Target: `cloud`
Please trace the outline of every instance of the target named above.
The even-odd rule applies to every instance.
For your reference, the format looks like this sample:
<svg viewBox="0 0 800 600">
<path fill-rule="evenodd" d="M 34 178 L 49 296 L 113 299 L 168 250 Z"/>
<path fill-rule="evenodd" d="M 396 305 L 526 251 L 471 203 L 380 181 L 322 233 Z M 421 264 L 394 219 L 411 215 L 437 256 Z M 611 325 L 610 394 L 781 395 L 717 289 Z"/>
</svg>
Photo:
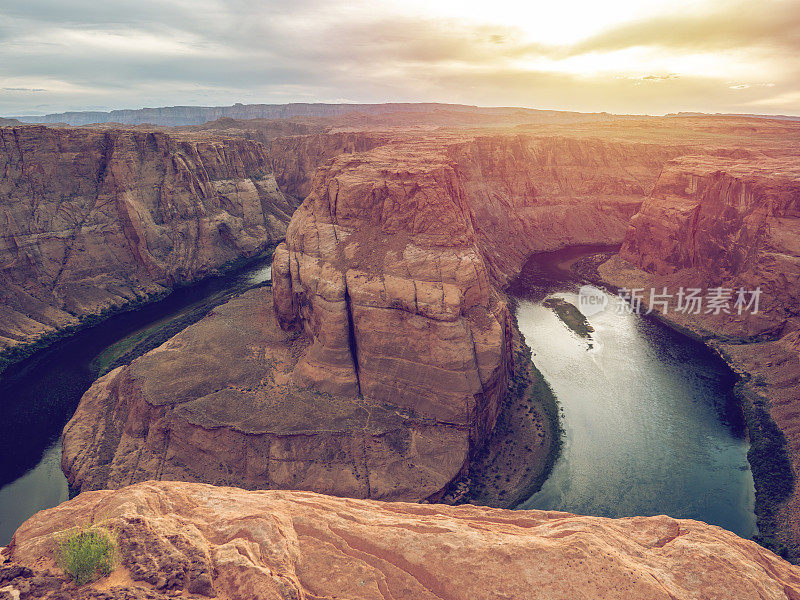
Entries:
<svg viewBox="0 0 800 600">
<path fill-rule="evenodd" d="M 671 112 L 679 110 L 740 111 L 755 102 L 787 109 L 800 82 L 800 0 L 785 0 L 745 3 L 712 0 L 701 10 L 622 23 L 573 44 L 556 45 L 531 38 L 522 27 L 469 20 L 467 13 L 445 17 L 391 10 L 385 4 L 363 0 L 263 0 L 124 0 L 102 3 L 85 0 L 30 0 L 0 7 L 0 87 L 0 114 L 13 115 L 81 109 L 90 105 L 104 109 L 182 104 L 231 104 L 235 102 L 321 101 L 344 97 L 363 102 L 398 101 L 437 101 L 627 112 Z M 800 113 L 800 100 L 792 110 Z"/>
<path fill-rule="evenodd" d="M 800 50 L 800 5 L 794 0 L 777 0 L 756 2 L 746 1 L 719 2 L 713 11 L 708 9 L 696 14 L 680 14 L 656 17 L 623 24 L 599 34 L 569 48 L 568 53 L 582 53 L 590 51 L 607 51 L 636 46 L 657 46 L 670 49 L 713 50 L 763 46 L 792 51 Z"/>
</svg>

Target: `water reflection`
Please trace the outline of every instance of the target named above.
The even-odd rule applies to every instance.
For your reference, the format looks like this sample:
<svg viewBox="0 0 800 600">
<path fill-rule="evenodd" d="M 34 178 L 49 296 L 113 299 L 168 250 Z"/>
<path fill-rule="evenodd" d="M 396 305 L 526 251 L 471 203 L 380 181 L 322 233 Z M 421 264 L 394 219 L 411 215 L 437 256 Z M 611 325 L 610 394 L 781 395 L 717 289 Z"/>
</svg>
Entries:
<svg viewBox="0 0 800 600">
<path fill-rule="evenodd" d="M 588 318 L 595 331 L 590 342 L 576 336 L 551 310 L 534 301 L 520 301 L 517 313 L 520 328 L 534 354 L 534 361 L 553 388 L 563 408 L 564 449 L 544 487 L 519 507 L 557 510 L 608 517 L 665 514 L 676 517 L 699 519 L 749 537 L 755 533 L 753 480 L 746 457 L 748 447 L 741 418 L 731 394 L 734 376 L 708 348 L 654 321 L 618 310 L 620 299 L 609 294 L 609 309 Z M 555 295 L 577 304 L 577 296 L 573 291 L 561 291 Z M 575 287 L 564 283 L 565 290 Z"/>
</svg>

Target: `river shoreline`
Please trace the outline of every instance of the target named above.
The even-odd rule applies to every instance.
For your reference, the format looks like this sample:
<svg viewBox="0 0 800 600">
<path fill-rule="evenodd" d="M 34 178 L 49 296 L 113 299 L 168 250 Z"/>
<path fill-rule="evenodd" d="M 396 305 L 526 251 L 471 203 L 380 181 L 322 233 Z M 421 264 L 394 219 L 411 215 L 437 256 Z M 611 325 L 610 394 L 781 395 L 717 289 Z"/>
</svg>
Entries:
<svg viewBox="0 0 800 600">
<path fill-rule="evenodd" d="M 0 380 L 0 404 L 5 416 L 0 425 L 0 481 L 0 534 L 13 533 L 21 504 L 30 505 L 33 512 L 53 506 L 58 500 L 61 485 L 66 486 L 66 480 L 60 470 L 50 468 L 51 464 L 60 464 L 60 440 L 63 427 L 73 414 L 81 397 L 101 373 L 143 354 L 202 317 L 215 307 L 247 289 L 267 284 L 271 250 L 258 256 L 228 264 L 224 271 L 180 287 L 156 301 L 110 316 L 101 323 L 83 329 L 42 349 L 11 367 Z M 21 503 L 14 493 L 24 494 L 28 501 Z"/>
<path fill-rule="evenodd" d="M 562 434 L 558 400 L 544 377 L 532 361 L 532 354 L 517 326 L 515 307 L 516 299 L 510 296 L 507 300 L 513 317 L 513 347 L 514 375 L 499 413 L 495 427 L 483 446 L 474 453 L 463 475 L 452 481 L 439 502 L 452 505 L 467 503 L 498 508 L 514 508 L 538 490 L 547 478 L 560 454 Z"/>
<path fill-rule="evenodd" d="M 228 277 L 253 265 L 270 259 L 276 244 L 250 257 L 242 257 L 224 264 L 202 277 L 188 281 L 178 282 L 169 287 L 162 286 L 160 291 L 143 294 L 120 305 L 105 308 L 98 312 L 80 316 L 78 322 L 43 334 L 35 339 L 10 346 L 0 351 L 0 384 L 8 377 L 12 377 L 16 369 L 22 368 L 21 364 L 29 360 L 36 360 L 37 356 L 51 349 L 60 342 L 64 342 L 88 329 L 102 325 L 116 317 L 143 309 L 168 299 L 173 294 L 202 285 L 214 280 Z"/>
<path fill-rule="evenodd" d="M 785 437 L 769 413 L 769 399 L 759 391 L 754 383 L 758 375 L 751 372 L 722 347 L 731 341 L 718 336 L 711 331 L 678 322 L 654 308 L 647 316 L 677 332 L 702 344 L 719 357 L 737 377 L 733 392 L 739 403 L 746 425 L 746 430 L 751 446 L 748 457 L 755 484 L 756 500 L 754 509 L 758 532 L 752 539 L 766 548 L 797 564 L 800 554 L 787 537 L 781 535 L 782 522 L 780 515 L 780 506 L 791 497 L 794 481 L 794 476 L 787 452 L 787 443 Z M 586 283 L 591 283 L 615 295 L 623 287 L 635 288 L 642 282 L 628 281 L 618 273 L 614 283 L 607 278 L 608 274 L 613 271 L 613 259 L 618 259 L 618 253 L 601 252 L 587 255 L 571 262 L 568 267 L 573 276 Z M 642 310 L 648 310 L 646 299 L 642 299 Z M 606 278 L 601 271 L 601 267 L 606 272 Z"/>
</svg>

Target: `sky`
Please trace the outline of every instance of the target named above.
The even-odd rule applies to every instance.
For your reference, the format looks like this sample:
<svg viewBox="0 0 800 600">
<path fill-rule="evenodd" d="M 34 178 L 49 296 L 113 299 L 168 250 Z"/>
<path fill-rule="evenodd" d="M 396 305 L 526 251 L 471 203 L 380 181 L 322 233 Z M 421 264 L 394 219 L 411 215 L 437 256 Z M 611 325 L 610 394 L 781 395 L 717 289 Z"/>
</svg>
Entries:
<svg viewBox="0 0 800 600">
<path fill-rule="evenodd" d="M 550 0 L 546 1 L 464 0 L 106 0 L 0 0 L 0 116 L 34 115 L 71 110 L 105 110 L 154 106 L 305 102 L 442 102 L 587 111 L 659 114 L 682 111 L 800 114 L 800 0 Z"/>
</svg>

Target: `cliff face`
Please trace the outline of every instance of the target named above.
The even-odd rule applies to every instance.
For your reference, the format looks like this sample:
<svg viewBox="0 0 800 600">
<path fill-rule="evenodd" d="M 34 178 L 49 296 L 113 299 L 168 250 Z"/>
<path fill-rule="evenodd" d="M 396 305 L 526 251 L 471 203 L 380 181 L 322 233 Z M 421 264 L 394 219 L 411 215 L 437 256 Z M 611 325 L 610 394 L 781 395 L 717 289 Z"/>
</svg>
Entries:
<svg viewBox="0 0 800 600">
<path fill-rule="evenodd" d="M 630 217 L 637 212 L 642 201 L 652 189 L 660 171 L 666 161 L 686 151 L 686 147 L 675 144 L 655 144 L 621 141 L 607 141 L 592 137 L 577 138 L 549 136 L 517 135 L 479 137 L 469 142 L 452 146 L 447 151 L 469 206 L 479 248 L 497 282 L 505 285 L 517 274 L 527 258 L 533 253 L 556 250 L 573 245 L 621 243 Z"/>
<path fill-rule="evenodd" d="M 596 142 L 500 136 L 449 145 L 437 140 L 395 143 L 353 156 L 342 156 L 318 171 L 314 188 L 289 225 L 286 244 L 278 247 L 273 264 L 275 303 L 280 321 L 286 329 L 300 324 L 315 341 L 299 364 L 296 376 L 329 393 L 360 393 L 369 398 L 387 400 L 442 420 L 469 423 L 485 412 L 491 429 L 492 415 L 507 378 L 509 315 L 496 287 L 516 274 L 529 253 L 580 243 L 611 243 L 621 241 L 627 219 L 652 185 L 669 150 L 638 148 Z"/>
<path fill-rule="evenodd" d="M 41 512 L 22 525 L 1 557 L 9 562 L 0 566 L 0 590 L 22 590 L 28 599 L 52 597 L 161 600 L 175 596 L 278 599 L 332 598 L 375 599 L 536 598 L 563 600 L 578 598 L 657 600 L 756 600 L 800 597 L 800 570 L 763 548 L 721 529 L 690 520 L 676 520 L 665 516 L 607 519 L 537 511 L 510 511 L 469 506 L 453 507 L 341 499 L 304 492 L 251 491 L 194 484 L 148 482 L 121 490 L 84 493 L 54 509 Z M 67 582 L 52 560 L 52 534 L 72 526 L 88 524 L 99 515 L 118 533 L 122 564 L 108 577 L 80 589 Z"/>
<path fill-rule="evenodd" d="M 716 314 L 705 305 L 699 314 L 678 313 L 674 299 L 666 318 L 698 334 L 720 350 L 736 370 L 747 376 L 742 389 L 747 398 L 752 441 L 751 462 L 755 476 L 759 527 L 768 541 L 785 546 L 794 558 L 800 557 L 800 495 L 790 473 L 800 473 L 800 360 L 800 168 L 794 156 L 767 156 L 754 152 L 739 151 L 717 156 L 688 156 L 669 162 L 650 197 L 632 220 L 619 256 L 600 267 L 600 276 L 615 285 L 636 288 L 667 287 L 673 295 L 681 288 L 701 288 L 703 296 L 710 287 L 728 288 L 731 298 L 724 310 Z M 746 292 L 760 288 L 758 312 L 744 305 L 741 315 L 735 304 L 740 287 Z M 789 467 L 783 449 L 783 434 L 786 438 Z M 771 426 L 765 411 L 773 418 L 780 431 Z"/>
<path fill-rule="evenodd" d="M 341 154 L 350 154 L 364 152 L 386 143 L 391 139 L 389 135 L 369 132 L 341 132 L 298 136 L 283 136 L 270 141 L 271 166 L 278 184 L 284 192 L 302 200 L 310 193 L 312 180 L 317 168 Z"/>
<path fill-rule="evenodd" d="M 687 284 L 701 283 L 707 286 L 762 288 L 761 316 L 723 317 L 714 329 L 743 337 L 756 335 L 796 317 L 800 299 L 800 170 L 795 159 L 747 155 L 743 157 L 684 157 L 670 162 L 660 177 L 657 186 L 632 221 L 620 254 L 621 258 L 658 277 L 672 280 L 678 275 L 687 279 Z"/>
<path fill-rule="evenodd" d="M 506 305 L 493 286 L 486 266 L 477 248 L 468 207 L 452 166 L 432 147 L 382 147 L 365 155 L 343 156 L 318 172 L 314 189 L 295 216 L 287 233 L 287 244 L 278 247 L 273 263 L 275 304 L 279 320 L 287 329 L 299 325 L 314 341 L 295 369 L 294 380 L 335 395 L 359 394 L 371 402 L 388 402 L 412 414 L 470 429 L 472 443 L 479 442 L 494 423 L 499 395 L 504 392 L 509 374 L 510 318 Z"/>
<path fill-rule="evenodd" d="M 387 138 L 360 134 L 277 139 L 271 154 L 287 160 L 275 173 L 289 190 L 308 175 L 291 156 L 315 163 L 328 153 L 339 155 L 318 170 L 309 196 L 292 219 L 285 242 L 276 249 L 273 262 L 273 299 L 255 295 L 229 303 L 161 348 L 98 381 L 86 395 L 64 434 L 64 469 L 73 485 L 82 489 L 120 486 L 147 479 L 176 479 L 264 488 L 306 489 L 349 496 L 394 499 L 434 498 L 467 467 L 470 456 L 492 430 L 513 374 L 511 317 L 500 288 L 531 252 L 580 243 L 620 243 L 628 216 L 653 184 L 662 161 L 674 150 L 599 142 L 501 135 L 475 139 L 440 135 Z"/>
<path fill-rule="evenodd" d="M 189 141 L 156 132 L 73 130 L 30 127 L 0 128 L 0 299 L 1 303 L 0 348 L 35 339 L 41 334 L 76 322 L 79 318 L 208 273 L 233 259 L 252 255 L 284 237 L 285 227 L 298 202 L 282 194 L 269 170 L 269 158 L 263 145 L 241 140 Z"/>
</svg>

